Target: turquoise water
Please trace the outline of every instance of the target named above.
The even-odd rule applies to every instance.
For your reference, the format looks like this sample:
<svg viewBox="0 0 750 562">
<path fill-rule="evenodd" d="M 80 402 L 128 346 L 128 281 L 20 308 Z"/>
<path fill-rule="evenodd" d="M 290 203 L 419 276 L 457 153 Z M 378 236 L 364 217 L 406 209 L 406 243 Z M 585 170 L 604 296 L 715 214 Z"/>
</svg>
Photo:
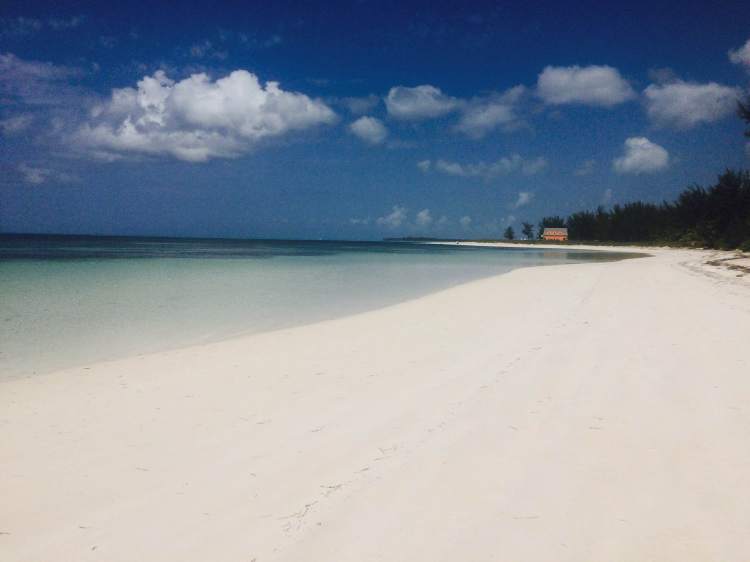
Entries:
<svg viewBox="0 0 750 562">
<path fill-rule="evenodd" d="M 389 305 L 464 282 L 503 273 L 522 266 L 618 259 L 623 255 L 576 251 L 479 248 L 400 243 L 132 239 L 126 238 L 12 237 L 0 237 L 0 378 L 47 372 L 62 368 L 324 320 Z"/>
</svg>

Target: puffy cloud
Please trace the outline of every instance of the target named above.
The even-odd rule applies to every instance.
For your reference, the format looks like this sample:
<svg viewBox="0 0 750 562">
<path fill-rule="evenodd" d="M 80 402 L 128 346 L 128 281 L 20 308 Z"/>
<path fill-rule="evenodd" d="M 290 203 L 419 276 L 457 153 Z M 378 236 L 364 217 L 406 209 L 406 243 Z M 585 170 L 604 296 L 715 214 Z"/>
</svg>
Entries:
<svg viewBox="0 0 750 562">
<path fill-rule="evenodd" d="M 21 114 L 0 120 L 0 132 L 1 132 L 7 135 L 18 133 L 27 129 L 33 120 L 32 116 L 28 114 Z"/>
<path fill-rule="evenodd" d="M 686 129 L 705 123 L 715 122 L 727 116 L 735 111 L 737 100 L 741 94 L 740 89 L 721 85 L 713 82 L 702 84 L 678 81 L 671 83 L 659 85 L 651 84 L 644 90 L 644 94 L 647 112 L 651 120 L 658 125 Z"/>
<path fill-rule="evenodd" d="M 459 219 L 459 223 L 463 228 L 468 229 L 471 225 L 473 221 L 471 217 L 469 216 L 463 216 Z"/>
<path fill-rule="evenodd" d="M 362 140 L 371 144 L 379 144 L 383 142 L 388 135 L 388 131 L 381 121 L 373 117 L 364 116 L 350 124 L 349 129 L 353 134 Z"/>
<path fill-rule="evenodd" d="M 337 116 L 325 103 L 302 94 L 283 90 L 277 82 L 267 82 L 264 87 L 255 75 L 244 70 L 237 70 L 213 82 L 205 73 L 195 74 L 179 82 L 169 79 L 162 70 L 137 82 L 137 88 L 114 89 L 110 99 L 92 112 L 90 121 L 82 125 L 74 136 L 74 141 L 81 147 L 106 158 L 124 154 L 169 155 L 187 161 L 201 162 L 215 157 L 234 157 L 246 152 L 263 139 L 280 136 L 286 133 L 335 122 Z"/>
<path fill-rule="evenodd" d="M 363 114 L 375 108 L 380 102 L 380 97 L 374 94 L 367 95 L 369 96 L 355 97 L 344 97 L 339 100 L 352 114 Z"/>
<path fill-rule="evenodd" d="M 454 129 L 472 138 L 479 139 L 498 128 L 509 130 L 515 129 L 523 123 L 517 112 L 518 104 L 527 89 L 523 86 L 519 85 L 502 92 L 466 100 L 448 96 L 439 89 L 430 85 L 423 85 L 412 88 L 399 86 L 390 89 L 385 101 L 389 115 L 398 119 L 415 120 L 440 117 L 455 111 L 460 111 L 461 115 Z"/>
<path fill-rule="evenodd" d="M 407 209 L 402 206 L 395 205 L 390 213 L 377 219 L 375 224 L 389 228 L 398 228 L 407 220 Z"/>
<path fill-rule="evenodd" d="M 593 159 L 589 159 L 584 161 L 574 170 L 573 174 L 577 176 L 585 176 L 589 175 L 593 172 L 597 162 Z"/>
<path fill-rule="evenodd" d="M 735 50 L 730 50 L 728 54 L 729 58 L 732 63 L 744 66 L 748 70 L 750 70 L 750 38 L 743 46 Z"/>
<path fill-rule="evenodd" d="M 617 158 L 613 161 L 613 165 L 616 172 L 623 174 L 630 173 L 636 174 L 656 172 L 667 168 L 669 164 L 669 156 L 668 151 L 644 137 L 630 137 L 625 142 L 625 154 Z"/>
<path fill-rule="evenodd" d="M 517 113 L 517 104 L 526 91 L 524 86 L 519 85 L 510 89 L 503 93 L 473 100 L 464 108 L 462 116 L 456 126 L 456 130 L 463 133 L 472 138 L 478 139 L 483 137 L 500 126 L 508 131 L 518 127 L 521 121 Z"/>
<path fill-rule="evenodd" d="M 538 75 L 537 88 L 537 95 L 547 103 L 552 105 L 573 104 L 580 104 L 593 106 L 610 107 L 634 99 L 635 93 L 627 81 L 622 77 L 617 69 L 609 66 L 586 66 L 554 67 L 548 66 Z"/>
<path fill-rule="evenodd" d="M 433 220 L 431 213 L 428 209 L 423 209 L 417 213 L 416 218 L 416 222 L 417 226 L 424 228 L 428 227 L 432 224 Z"/>
<path fill-rule="evenodd" d="M 427 159 L 419 161 L 418 161 L 416 165 L 422 172 L 426 173 L 430 171 L 431 167 L 431 160 Z"/>
<path fill-rule="evenodd" d="M 464 164 L 443 160 L 437 160 L 434 165 L 435 170 L 450 175 L 466 177 L 480 177 L 488 180 L 498 176 L 519 172 L 525 175 L 534 175 L 544 170 L 547 165 L 547 161 L 543 157 L 539 157 L 529 160 L 522 158 L 518 153 L 507 157 L 503 157 L 494 162 L 487 163 L 483 162 Z"/>
<path fill-rule="evenodd" d="M 513 206 L 516 209 L 529 204 L 533 200 L 534 194 L 530 192 L 519 192 L 516 201 Z"/>
<path fill-rule="evenodd" d="M 439 88 L 429 85 L 421 85 L 414 87 L 408 87 L 398 86 L 391 88 L 385 100 L 386 107 L 389 114 L 397 119 L 412 120 L 435 118 L 445 115 L 457 109 L 461 103 L 458 99 L 445 95 Z"/>
</svg>

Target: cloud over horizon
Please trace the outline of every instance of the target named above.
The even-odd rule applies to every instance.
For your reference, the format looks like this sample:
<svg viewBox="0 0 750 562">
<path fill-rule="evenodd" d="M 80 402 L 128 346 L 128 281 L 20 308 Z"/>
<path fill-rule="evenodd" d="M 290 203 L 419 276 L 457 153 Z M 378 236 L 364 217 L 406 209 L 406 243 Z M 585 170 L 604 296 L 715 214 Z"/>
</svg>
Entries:
<svg viewBox="0 0 750 562">
<path fill-rule="evenodd" d="M 198 73 L 178 82 L 169 79 L 163 70 L 139 80 L 136 88 L 113 89 L 111 99 L 93 109 L 90 119 L 79 128 L 72 139 L 82 148 L 113 157 L 129 154 L 166 155 L 190 162 L 203 162 L 212 158 L 229 158 L 245 153 L 264 139 L 335 122 L 338 116 L 324 103 L 300 93 L 283 90 L 277 82 L 270 81 L 263 85 L 255 75 L 245 70 L 236 70 L 214 81 L 206 73 Z"/>
<path fill-rule="evenodd" d="M 391 212 L 376 219 L 376 224 L 390 229 L 394 229 L 399 227 L 404 224 L 407 218 L 407 208 L 399 205 L 393 205 Z"/>
<path fill-rule="evenodd" d="M 425 228 L 429 227 L 433 222 L 433 218 L 429 209 L 425 208 L 416 214 L 416 224 L 418 227 Z"/>
</svg>

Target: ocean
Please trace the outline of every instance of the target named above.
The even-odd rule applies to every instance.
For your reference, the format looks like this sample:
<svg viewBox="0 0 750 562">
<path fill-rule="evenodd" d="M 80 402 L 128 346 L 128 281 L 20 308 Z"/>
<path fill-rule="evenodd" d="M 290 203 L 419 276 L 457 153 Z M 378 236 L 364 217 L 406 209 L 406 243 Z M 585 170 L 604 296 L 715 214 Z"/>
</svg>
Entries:
<svg viewBox="0 0 750 562">
<path fill-rule="evenodd" d="M 1 235 L 0 240 L 0 378 L 33 375 L 86 364 L 321 321 L 387 306 L 472 280 L 504 273 L 520 267 L 622 259 L 624 254 L 557 249 L 485 248 L 400 242 L 357 242 L 189 239 Z"/>
</svg>

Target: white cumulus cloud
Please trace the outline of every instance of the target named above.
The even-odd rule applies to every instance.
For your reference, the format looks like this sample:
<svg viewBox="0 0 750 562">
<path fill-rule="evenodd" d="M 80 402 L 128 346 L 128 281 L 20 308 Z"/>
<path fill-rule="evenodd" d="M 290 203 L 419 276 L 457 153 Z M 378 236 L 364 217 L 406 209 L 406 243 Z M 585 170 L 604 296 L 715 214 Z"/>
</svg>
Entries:
<svg viewBox="0 0 750 562">
<path fill-rule="evenodd" d="M 351 123 L 349 127 L 350 131 L 356 136 L 362 140 L 371 144 L 379 144 L 383 142 L 388 135 L 388 130 L 379 119 L 372 117 L 364 116 Z"/>
<path fill-rule="evenodd" d="M 464 107 L 462 115 L 455 129 L 471 138 L 478 139 L 485 136 L 496 128 L 502 128 L 506 130 L 511 130 L 519 127 L 521 120 L 517 111 L 517 105 L 527 90 L 524 86 L 518 85 L 501 94 L 497 94 L 473 100 Z"/>
<path fill-rule="evenodd" d="M 115 89 L 107 102 L 100 105 L 93 111 L 90 120 L 80 127 L 73 139 L 80 147 L 110 157 L 127 154 L 167 155 L 186 161 L 201 162 L 212 158 L 237 156 L 249 150 L 262 140 L 336 121 L 336 114 L 324 103 L 300 93 L 282 90 L 277 82 L 261 83 L 255 75 L 244 70 L 237 70 L 215 81 L 203 72 L 177 82 L 170 80 L 162 70 L 137 82 L 137 88 Z"/>
<path fill-rule="evenodd" d="M 748 70 L 750 70 L 750 38 L 742 47 L 735 50 L 730 50 L 728 54 L 729 58 L 732 63 L 744 66 Z"/>
<path fill-rule="evenodd" d="M 617 69 L 609 66 L 590 66 L 582 67 L 581 66 L 559 67 L 548 66 L 539 74 L 537 84 L 537 95 L 547 103 L 552 105 L 579 104 L 594 106 L 609 107 L 634 99 L 635 93 L 628 82 L 622 77 Z"/>
<path fill-rule="evenodd" d="M 431 85 L 421 85 L 414 87 L 397 86 L 390 89 L 385 100 L 386 107 L 389 115 L 398 119 L 411 120 L 416 120 L 434 118 L 448 114 L 458 108 L 461 103 L 458 99 L 446 95 L 438 88 Z"/>
<path fill-rule="evenodd" d="M 463 228 L 468 229 L 471 225 L 473 221 L 471 217 L 469 216 L 463 216 L 459 219 L 459 223 Z"/>
<path fill-rule="evenodd" d="M 430 171 L 432 163 L 430 159 L 426 159 L 424 160 L 418 161 L 416 165 L 422 172 L 426 173 Z"/>
<path fill-rule="evenodd" d="M 407 210 L 404 206 L 395 205 L 390 213 L 377 219 L 375 224 L 393 229 L 397 228 L 404 224 L 407 218 Z"/>
<path fill-rule="evenodd" d="M 636 174 L 656 172 L 667 168 L 669 164 L 669 155 L 666 149 L 644 137 L 630 137 L 625 142 L 625 152 L 623 156 L 616 158 L 613 162 L 614 169 L 619 173 L 624 174 L 630 173 Z"/>
<path fill-rule="evenodd" d="M 652 84 L 643 91 L 648 115 L 655 124 L 683 129 L 691 128 L 700 124 L 715 122 L 735 112 L 737 100 L 742 93 L 739 89 L 711 82 L 704 84 L 679 81 L 671 83 L 658 85 Z"/>
</svg>

